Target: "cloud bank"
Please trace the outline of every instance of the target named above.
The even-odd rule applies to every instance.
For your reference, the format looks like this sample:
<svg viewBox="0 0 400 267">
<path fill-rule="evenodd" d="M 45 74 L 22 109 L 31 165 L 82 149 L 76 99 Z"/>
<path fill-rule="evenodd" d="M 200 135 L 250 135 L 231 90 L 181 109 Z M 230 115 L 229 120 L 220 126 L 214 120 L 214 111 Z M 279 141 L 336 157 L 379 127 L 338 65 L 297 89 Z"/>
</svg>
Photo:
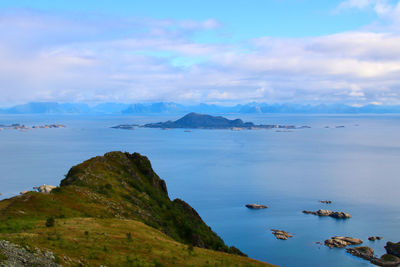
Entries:
<svg viewBox="0 0 400 267">
<path fill-rule="evenodd" d="M 224 26 L 214 18 L 202 21 L 188 20 L 166 20 L 127 18 L 115 18 L 96 16 L 82 17 L 64 16 L 25 10 L 10 10 L 0 13 L 0 90 L 2 105 L 33 101 L 99 102 L 113 101 L 124 102 L 158 101 L 239 103 L 253 101 L 268 102 L 334 103 L 365 104 L 375 102 L 390 104 L 400 104 L 400 35 L 394 31 L 356 31 L 324 36 L 304 38 L 281 38 L 261 37 L 238 43 L 224 42 L 200 42 L 198 36 L 205 33 L 222 34 Z M 339 8 L 372 8 L 386 17 L 398 18 L 399 4 L 391 4 L 385 1 L 359 0 L 349 0 L 341 4 Z"/>
</svg>

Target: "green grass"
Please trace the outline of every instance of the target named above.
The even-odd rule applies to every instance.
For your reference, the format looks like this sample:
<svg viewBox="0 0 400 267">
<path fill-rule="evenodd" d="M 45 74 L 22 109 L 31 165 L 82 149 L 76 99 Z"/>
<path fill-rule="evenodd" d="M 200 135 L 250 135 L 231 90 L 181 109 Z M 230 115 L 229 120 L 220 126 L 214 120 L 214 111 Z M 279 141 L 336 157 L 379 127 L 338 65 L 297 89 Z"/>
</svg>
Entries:
<svg viewBox="0 0 400 267">
<path fill-rule="evenodd" d="M 389 254 L 384 254 L 381 258 L 382 260 L 387 261 L 396 261 L 397 257 L 394 256 Z"/>
<path fill-rule="evenodd" d="M 5 256 L 1 250 L 0 251 L 0 262 L 4 261 L 8 259 L 6 255 Z"/>
<path fill-rule="evenodd" d="M 62 265 L 76 264 L 79 260 L 90 266 L 106 265 L 111 266 L 235 266 L 273 266 L 249 258 L 183 244 L 176 241 L 161 232 L 138 221 L 117 219 L 81 218 L 69 218 L 65 219 L 57 219 L 53 228 L 45 227 L 45 220 L 37 221 L 35 227 L 19 233 L 0 233 L 0 239 L 5 239 L 23 246 L 36 247 L 49 250 L 56 254 Z"/>
<path fill-rule="evenodd" d="M 12 241 L 23 246 L 45 248 L 55 253 L 57 260 L 67 265 L 78 265 L 79 260 L 85 264 L 115 266 L 241 266 L 266 266 L 266 264 L 244 257 L 243 253 L 234 247 L 228 247 L 219 236 L 208 227 L 192 207 L 180 199 L 170 200 L 165 183 L 153 170 L 150 162 L 147 158 L 136 153 L 110 152 L 101 157 L 95 157 L 71 168 L 59 187 L 48 194 L 33 192 L 0 201 L 0 238 Z"/>
</svg>

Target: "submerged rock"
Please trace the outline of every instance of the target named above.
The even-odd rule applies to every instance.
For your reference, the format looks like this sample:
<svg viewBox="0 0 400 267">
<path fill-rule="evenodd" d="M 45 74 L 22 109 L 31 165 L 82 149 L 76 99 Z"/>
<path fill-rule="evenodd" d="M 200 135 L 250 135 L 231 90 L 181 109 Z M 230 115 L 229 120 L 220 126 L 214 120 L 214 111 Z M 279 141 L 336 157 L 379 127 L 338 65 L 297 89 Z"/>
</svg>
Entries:
<svg viewBox="0 0 400 267">
<path fill-rule="evenodd" d="M 319 216 L 329 216 L 338 219 L 347 219 L 352 217 L 349 213 L 332 211 L 330 210 L 325 210 L 321 209 L 317 211 L 310 211 L 304 210 L 303 213 L 307 214 L 311 214 Z"/>
<path fill-rule="evenodd" d="M 345 246 L 352 245 L 357 245 L 362 243 L 364 242 L 360 239 L 349 237 L 336 236 L 329 239 L 325 240 L 325 245 L 331 248 L 335 247 L 340 248 L 347 247 Z"/>
<path fill-rule="evenodd" d="M 273 236 L 274 234 L 276 238 L 282 240 L 288 240 L 286 239 L 290 238 L 294 236 L 288 232 L 282 230 L 272 229 L 271 229 Z"/>
<path fill-rule="evenodd" d="M 325 200 L 319 200 L 320 203 L 329 204 L 333 203 L 331 202 L 333 201 Z"/>
<path fill-rule="evenodd" d="M 383 239 L 383 237 L 377 236 L 372 236 L 367 238 L 369 239 L 367 240 L 374 241 Z"/>
<path fill-rule="evenodd" d="M 250 209 L 265 209 L 269 207 L 265 205 L 253 204 L 246 204 L 245 206 Z"/>
<path fill-rule="evenodd" d="M 42 185 L 38 187 L 33 187 L 33 189 L 34 189 L 41 193 L 50 193 L 54 188 L 55 190 L 56 186 L 49 185 L 43 184 L 45 185 Z"/>
</svg>

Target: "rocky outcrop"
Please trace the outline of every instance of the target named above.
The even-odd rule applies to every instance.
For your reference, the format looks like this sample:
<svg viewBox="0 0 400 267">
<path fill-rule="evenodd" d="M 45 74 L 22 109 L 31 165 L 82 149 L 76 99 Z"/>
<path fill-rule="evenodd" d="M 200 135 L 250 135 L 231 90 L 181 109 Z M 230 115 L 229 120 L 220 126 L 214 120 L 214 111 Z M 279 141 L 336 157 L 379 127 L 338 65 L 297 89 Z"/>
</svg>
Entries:
<svg viewBox="0 0 400 267">
<path fill-rule="evenodd" d="M 379 259 L 374 256 L 374 250 L 368 247 L 360 247 L 350 248 L 346 249 L 347 252 L 353 255 L 364 259 L 369 261 L 374 264 L 379 266 L 390 267 L 395 267 L 400 266 L 400 258 L 398 257 L 400 253 L 400 242 L 398 243 L 387 242 L 387 244 L 385 247 L 387 254 L 382 255 Z M 378 237 L 374 237 L 375 239 Z"/>
<path fill-rule="evenodd" d="M 400 258 L 390 254 L 385 254 L 378 258 L 374 258 L 370 259 L 370 262 L 374 264 L 379 266 L 390 267 L 396 267 L 400 266 Z"/>
<path fill-rule="evenodd" d="M 367 260 L 371 260 L 374 256 L 374 251 L 372 248 L 365 246 L 361 247 L 357 247 L 345 249 L 347 250 L 345 251 L 353 255 Z"/>
<path fill-rule="evenodd" d="M 276 238 L 282 240 L 288 240 L 286 239 L 290 238 L 294 236 L 288 232 L 282 230 L 272 229 L 271 229 L 273 236 L 274 234 Z"/>
<path fill-rule="evenodd" d="M 246 204 L 245 206 L 250 209 L 265 209 L 269 207 L 265 205 L 255 204 Z"/>
<path fill-rule="evenodd" d="M 362 243 L 364 242 L 360 239 L 349 237 L 336 236 L 324 241 L 325 245 L 331 248 L 335 247 L 340 248 L 347 247 L 345 246 L 352 245 L 357 245 Z"/>
<path fill-rule="evenodd" d="M 36 190 L 40 193 L 50 193 L 54 188 L 55 190 L 56 186 L 49 185 L 43 184 L 45 185 L 42 185 L 38 187 L 34 187 L 32 188 Z M 26 191 L 22 191 L 25 192 L 26 194 Z"/>
<path fill-rule="evenodd" d="M 380 236 L 372 236 L 367 238 L 369 239 L 367 240 L 373 241 L 380 240 L 384 238 Z"/>
<path fill-rule="evenodd" d="M 338 219 L 347 219 L 352 217 L 349 213 L 332 211 L 330 210 L 325 210 L 321 209 L 317 211 L 310 211 L 304 210 L 303 213 L 307 214 L 311 214 L 319 216 L 329 216 Z"/>
<path fill-rule="evenodd" d="M 4 260 L 0 260 L 0 266 L 9 267 L 7 266 L 18 267 L 29 267 L 33 266 L 52 267 L 58 267 L 59 265 L 54 262 L 55 258 L 52 252 L 47 251 L 43 252 L 38 249 L 34 252 L 27 251 L 26 249 L 18 246 L 8 241 L 0 240 L 0 252 L 3 256 Z"/>
<path fill-rule="evenodd" d="M 391 242 L 387 242 L 386 246 L 385 247 L 386 250 L 388 254 L 395 255 L 393 256 L 400 257 L 400 242 L 396 243 Z"/>
</svg>

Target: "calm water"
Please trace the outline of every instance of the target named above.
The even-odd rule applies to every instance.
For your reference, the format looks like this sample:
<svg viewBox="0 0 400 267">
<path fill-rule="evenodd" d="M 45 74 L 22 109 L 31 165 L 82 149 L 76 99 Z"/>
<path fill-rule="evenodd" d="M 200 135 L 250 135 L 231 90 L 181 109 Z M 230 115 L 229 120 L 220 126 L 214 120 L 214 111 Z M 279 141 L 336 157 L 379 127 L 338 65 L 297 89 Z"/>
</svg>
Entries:
<svg viewBox="0 0 400 267">
<path fill-rule="evenodd" d="M 371 266 L 367 262 L 349 255 L 342 249 L 330 249 L 315 243 L 336 235 L 346 235 L 363 239 L 365 245 L 371 246 L 380 256 L 384 251 L 383 247 L 388 240 L 400 242 L 400 115 L 384 116 L 241 116 L 240 117 L 258 123 L 272 123 L 310 125 L 311 129 L 296 130 L 292 132 L 277 132 L 273 130 L 240 131 L 220 130 L 195 130 L 189 133 L 179 130 L 139 129 L 131 131 L 111 129 L 107 127 L 122 123 L 137 123 L 161 121 L 178 117 L 95 116 L 91 117 L 69 116 L 0 116 L 0 124 L 17 123 L 33 124 L 62 123 L 67 125 L 67 129 L 41 129 L 24 132 L 9 130 L 0 131 L 0 191 L 5 198 L 41 184 L 58 184 L 71 166 L 89 158 L 113 150 L 139 152 L 149 157 L 157 173 L 166 180 L 171 198 L 182 198 L 194 207 L 206 222 L 229 244 L 239 248 L 251 257 L 282 266 Z M 352 213 L 353 219 L 344 221 L 301 214 L 302 209 L 314 210 L 325 208 Z M 284 241 L 276 240 L 268 229 L 273 228 L 282 229 L 295 234 L 294 238 Z M 244 208 L 245 203 L 269 204 L 270 209 L 254 211 Z M 382 241 L 370 242 L 366 238 L 372 235 L 385 236 Z M 317 203 L 321 199 L 334 201 L 331 205 Z M 331 128 L 342 124 L 345 128 Z"/>
</svg>

